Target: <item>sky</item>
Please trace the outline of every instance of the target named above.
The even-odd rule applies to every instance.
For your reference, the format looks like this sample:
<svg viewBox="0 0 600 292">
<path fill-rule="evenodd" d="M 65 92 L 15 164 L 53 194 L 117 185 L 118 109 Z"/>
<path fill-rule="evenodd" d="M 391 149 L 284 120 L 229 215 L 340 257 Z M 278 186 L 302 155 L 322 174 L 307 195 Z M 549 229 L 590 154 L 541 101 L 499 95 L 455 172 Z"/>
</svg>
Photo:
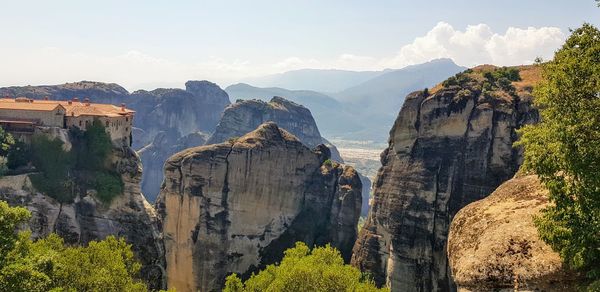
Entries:
<svg viewBox="0 0 600 292">
<path fill-rule="evenodd" d="M 394 69 L 443 57 L 451 58 L 460 65 L 472 67 L 479 64 L 512 65 L 531 63 L 537 56 L 549 60 L 569 34 L 569 28 L 577 28 L 587 21 L 600 28 L 600 9 L 593 0 L 446 0 L 392 1 L 326 0 L 178 1 L 130 0 L 76 1 L 56 0 L 50 1 L 0 0 L 0 86 L 52 84 L 88 80 L 118 83 L 131 91 L 138 89 L 152 89 L 158 86 L 181 87 L 186 80 L 210 80 L 224 86 L 247 78 L 305 68 L 360 70 Z"/>
</svg>

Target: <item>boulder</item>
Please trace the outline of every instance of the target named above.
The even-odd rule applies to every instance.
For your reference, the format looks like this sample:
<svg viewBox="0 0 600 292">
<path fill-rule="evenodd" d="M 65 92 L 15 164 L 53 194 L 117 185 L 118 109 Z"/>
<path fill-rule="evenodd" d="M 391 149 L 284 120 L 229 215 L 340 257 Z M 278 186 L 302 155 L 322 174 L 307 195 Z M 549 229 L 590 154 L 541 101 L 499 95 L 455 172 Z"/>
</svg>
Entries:
<svg viewBox="0 0 600 292">
<path fill-rule="evenodd" d="M 564 267 L 560 255 L 540 239 L 537 229 L 534 225 L 533 218 L 539 215 L 541 210 L 549 205 L 547 191 L 540 183 L 536 175 L 518 176 L 504 183 L 489 196 L 466 206 L 457 213 L 451 223 L 448 238 L 448 256 L 453 277 L 460 291 L 497 291 L 503 289 L 507 291 L 577 291 L 576 285 L 581 278 L 575 273 Z"/>
</svg>

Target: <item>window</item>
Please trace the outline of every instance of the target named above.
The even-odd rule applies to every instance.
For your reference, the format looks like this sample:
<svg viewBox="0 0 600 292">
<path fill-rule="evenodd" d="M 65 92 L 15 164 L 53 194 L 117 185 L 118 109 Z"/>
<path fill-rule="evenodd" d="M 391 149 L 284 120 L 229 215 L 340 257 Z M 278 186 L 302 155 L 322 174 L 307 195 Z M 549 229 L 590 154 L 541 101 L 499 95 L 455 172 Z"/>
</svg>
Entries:
<svg viewBox="0 0 600 292">
<path fill-rule="evenodd" d="M 80 119 L 79 124 L 80 129 L 82 126 L 82 122 Z"/>
<path fill-rule="evenodd" d="M 129 120 L 127 116 L 125 120 L 127 123 Z"/>
<path fill-rule="evenodd" d="M 105 125 L 108 129 L 109 125 L 109 121 L 108 120 L 105 122 Z"/>
</svg>

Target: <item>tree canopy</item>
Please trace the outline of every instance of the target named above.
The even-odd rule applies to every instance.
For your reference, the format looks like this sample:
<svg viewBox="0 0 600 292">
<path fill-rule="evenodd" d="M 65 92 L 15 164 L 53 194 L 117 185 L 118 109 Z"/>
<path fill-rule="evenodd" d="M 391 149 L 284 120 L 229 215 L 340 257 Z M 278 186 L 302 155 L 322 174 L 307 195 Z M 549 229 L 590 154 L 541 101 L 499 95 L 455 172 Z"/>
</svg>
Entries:
<svg viewBox="0 0 600 292">
<path fill-rule="evenodd" d="M 30 217 L 29 211 L 20 207 L 10 207 L 6 202 L 0 201 L 0 291 L 147 291 L 146 285 L 140 280 L 136 278 L 141 265 L 135 260 L 131 247 L 123 240 L 110 236 L 101 241 L 92 241 L 85 247 L 67 247 L 58 235 L 54 234 L 34 242 L 30 238 L 30 232 L 25 231 L 17 232 L 16 228 L 27 222 Z"/>
<path fill-rule="evenodd" d="M 537 174 L 548 189 L 552 205 L 544 210 L 536 222 L 541 238 L 560 254 L 568 266 L 587 272 L 588 276 L 593 279 L 600 279 L 600 207 L 600 31 L 588 23 L 581 28 L 574 30 L 561 49 L 557 51 L 552 61 L 538 66 L 543 66 L 543 81 L 534 89 L 535 102 L 540 110 L 541 120 L 539 124 L 526 127 L 520 131 L 522 135 L 519 145 L 523 145 L 525 150 L 524 168 Z"/>
<path fill-rule="evenodd" d="M 227 292 L 258 291 L 303 291 L 329 291 L 333 292 L 342 291 L 388 291 L 384 289 L 378 289 L 371 280 L 357 269 L 349 265 L 345 265 L 340 253 L 338 250 L 328 245 L 324 247 L 317 247 L 312 250 L 304 243 L 298 242 L 295 247 L 285 251 L 285 255 L 281 263 L 267 266 L 263 271 L 253 275 L 243 283 L 238 276 L 233 274 L 228 277 L 223 291 Z"/>
</svg>

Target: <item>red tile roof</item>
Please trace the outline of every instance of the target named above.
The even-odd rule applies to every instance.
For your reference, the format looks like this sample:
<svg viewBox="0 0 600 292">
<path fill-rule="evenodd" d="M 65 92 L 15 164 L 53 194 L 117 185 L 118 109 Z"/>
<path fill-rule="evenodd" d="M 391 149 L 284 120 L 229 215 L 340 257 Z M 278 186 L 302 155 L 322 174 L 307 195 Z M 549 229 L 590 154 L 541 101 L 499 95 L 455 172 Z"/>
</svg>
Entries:
<svg viewBox="0 0 600 292">
<path fill-rule="evenodd" d="M 75 101 L 37 100 L 33 100 L 33 102 L 23 101 L 27 98 L 19 98 L 15 99 L 7 98 L 0 98 L 0 109 L 31 110 L 51 111 L 60 106 L 66 110 L 66 116 L 93 116 L 114 117 L 134 115 L 135 111 L 122 107 L 118 107 L 111 104 L 107 104 L 91 103 Z"/>
</svg>

